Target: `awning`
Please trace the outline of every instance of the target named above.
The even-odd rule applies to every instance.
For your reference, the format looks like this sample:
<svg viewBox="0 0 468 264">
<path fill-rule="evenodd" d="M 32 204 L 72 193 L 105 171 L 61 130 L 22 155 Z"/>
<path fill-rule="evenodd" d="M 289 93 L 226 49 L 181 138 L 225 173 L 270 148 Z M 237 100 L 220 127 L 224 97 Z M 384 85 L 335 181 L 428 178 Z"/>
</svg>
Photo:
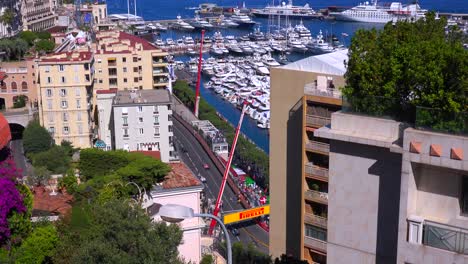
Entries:
<svg viewBox="0 0 468 264">
<path fill-rule="evenodd" d="M 106 147 L 106 143 L 102 140 L 97 140 L 95 144 L 95 147 L 100 148 L 101 148 L 105 149 Z"/>
<path fill-rule="evenodd" d="M 10 142 L 11 138 L 11 133 L 10 128 L 8 122 L 4 116 L 0 113 L 0 149 L 1 149 L 6 146 Z"/>
</svg>

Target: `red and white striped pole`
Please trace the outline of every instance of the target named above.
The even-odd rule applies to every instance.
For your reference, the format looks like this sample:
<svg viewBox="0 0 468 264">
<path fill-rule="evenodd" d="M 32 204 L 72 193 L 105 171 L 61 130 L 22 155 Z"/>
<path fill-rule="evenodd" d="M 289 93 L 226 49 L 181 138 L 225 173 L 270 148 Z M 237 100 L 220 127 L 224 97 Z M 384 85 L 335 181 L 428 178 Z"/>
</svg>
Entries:
<svg viewBox="0 0 468 264">
<path fill-rule="evenodd" d="M 198 119 L 199 111 L 200 91 L 201 72 L 202 60 L 203 45 L 204 37 L 205 30 L 202 30 L 201 33 L 200 48 L 198 64 L 198 71 L 196 87 L 195 102 L 194 110 L 194 114 Z"/>
<path fill-rule="evenodd" d="M 226 165 L 224 173 L 219 192 L 213 213 L 214 216 L 218 216 L 218 214 L 220 210 L 220 206 L 226 183 L 229 173 L 233 157 L 234 152 L 236 147 L 238 138 L 240 133 L 240 129 L 242 125 L 243 120 L 246 110 L 246 106 L 248 105 L 247 101 L 245 101 L 243 107 L 238 125 L 236 129 L 235 134 L 229 155 Z M 209 233 L 209 235 L 212 235 L 214 227 L 215 227 L 216 223 L 216 221 L 212 220 L 210 224 Z"/>
</svg>

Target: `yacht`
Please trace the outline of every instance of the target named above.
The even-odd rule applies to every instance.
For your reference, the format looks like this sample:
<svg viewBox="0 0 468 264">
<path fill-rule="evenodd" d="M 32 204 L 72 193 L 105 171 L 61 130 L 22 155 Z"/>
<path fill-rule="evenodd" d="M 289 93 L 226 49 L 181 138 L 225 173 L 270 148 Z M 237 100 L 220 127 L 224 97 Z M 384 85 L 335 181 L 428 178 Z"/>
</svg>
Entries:
<svg viewBox="0 0 468 264">
<path fill-rule="evenodd" d="M 281 16 L 286 16 L 290 18 L 305 18 L 303 19 L 312 18 L 316 18 L 321 17 L 307 4 L 303 6 L 294 6 L 292 0 L 289 0 L 287 4 L 285 2 L 281 2 L 281 4 L 276 6 L 274 5 L 269 5 L 264 8 L 260 9 L 254 9 L 250 12 L 255 16 L 258 17 Z"/>
<path fill-rule="evenodd" d="M 157 29 L 155 30 L 162 31 L 167 31 L 168 28 L 167 27 L 162 25 L 163 24 L 158 23 L 154 23 L 153 26 Z"/>
<path fill-rule="evenodd" d="M 176 44 L 172 38 L 167 38 L 166 41 L 167 46 L 172 47 L 174 47 Z"/>
<path fill-rule="evenodd" d="M 297 33 L 299 38 L 303 41 L 308 41 L 312 40 L 312 36 L 310 30 L 305 27 L 302 20 L 301 19 L 300 24 L 299 24 L 294 27 L 294 31 Z"/>
<path fill-rule="evenodd" d="M 240 25 L 239 26 L 245 27 L 252 26 L 256 24 L 249 16 L 240 13 L 237 9 L 231 17 L 231 20 L 236 23 Z"/>
<path fill-rule="evenodd" d="M 270 56 L 272 55 L 265 55 L 262 57 L 262 61 L 266 66 L 271 67 L 276 67 L 281 65 L 272 57 Z"/>
<path fill-rule="evenodd" d="M 165 46 L 164 42 L 160 39 L 157 39 L 154 43 L 156 46 L 161 47 Z"/>
<path fill-rule="evenodd" d="M 192 37 L 188 36 L 189 37 L 185 37 L 184 40 L 184 44 L 188 45 L 189 46 L 194 46 L 195 44 L 195 43 Z"/>
<path fill-rule="evenodd" d="M 222 15 L 216 20 L 215 24 L 217 27 L 226 28 L 234 28 L 239 26 L 239 24 L 230 19 L 225 18 L 224 15 Z"/>
<path fill-rule="evenodd" d="M 290 39 L 288 45 L 292 50 L 293 51 L 299 52 L 303 52 L 307 51 L 307 47 L 300 41 L 296 39 Z"/>
<path fill-rule="evenodd" d="M 219 56 L 224 55 L 224 51 L 220 46 L 216 45 L 212 45 L 212 47 L 210 49 L 210 53 L 212 53 L 214 55 Z"/>
<path fill-rule="evenodd" d="M 194 20 L 190 23 L 194 28 L 199 29 L 209 29 L 213 28 L 213 25 L 206 21 L 207 20 L 200 19 L 199 15 L 195 16 Z"/>
<path fill-rule="evenodd" d="M 258 27 L 254 29 L 254 31 L 249 34 L 249 39 L 253 41 L 262 41 L 266 39 L 265 36 L 265 35 Z"/>
<path fill-rule="evenodd" d="M 332 52 L 335 50 L 333 46 L 325 41 L 321 29 L 319 33 L 317 36 L 316 40 L 309 43 L 307 46 L 312 52 L 319 54 Z"/>
<path fill-rule="evenodd" d="M 191 31 L 195 29 L 195 28 L 186 22 L 181 19 L 181 16 L 177 16 L 177 20 L 176 21 L 173 25 L 174 28 L 181 30 L 187 31 Z"/>
<path fill-rule="evenodd" d="M 212 39 L 215 43 L 223 43 L 224 41 L 224 37 L 223 37 L 221 32 L 219 31 L 217 31 L 213 34 Z"/>
<path fill-rule="evenodd" d="M 401 20 L 417 20 L 424 17 L 427 10 L 422 8 L 417 4 L 412 4 L 404 5 L 400 2 L 393 2 L 389 5 L 378 5 L 376 0 L 369 2 L 367 1 L 347 10 L 340 12 L 330 12 L 331 16 L 335 17 L 336 20 L 372 23 L 384 23 Z"/>
</svg>

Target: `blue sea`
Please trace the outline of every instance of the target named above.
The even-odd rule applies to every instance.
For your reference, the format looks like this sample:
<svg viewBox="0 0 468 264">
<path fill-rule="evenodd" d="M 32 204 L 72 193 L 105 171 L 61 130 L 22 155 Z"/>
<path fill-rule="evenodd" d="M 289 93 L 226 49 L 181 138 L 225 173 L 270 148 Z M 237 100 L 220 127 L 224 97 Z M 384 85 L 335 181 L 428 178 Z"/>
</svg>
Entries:
<svg viewBox="0 0 468 264">
<path fill-rule="evenodd" d="M 247 0 L 243 1 L 227 0 L 136 0 L 137 10 L 137 14 L 147 20 L 153 20 L 174 19 L 179 15 L 183 18 L 193 18 L 194 14 L 193 8 L 198 6 L 203 3 L 215 3 L 219 6 L 240 6 L 244 3 L 247 8 L 260 8 L 272 3 L 272 0 Z M 324 35 L 336 35 L 343 44 L 348 45 L 352 36 L 356 30 L 361 29 L 380 28 L 384 25 L 376 24 L 330 21 L 324 20 L 305 20 L 304 25 L 311 31 L 314 36 L 321 30 Z M 240 111 L 209 90 L 204 88 L 202 83 L 201 92 L 201 96 L 229 121 L 236 126 L 240 116 Z M 445 12 L 468 13 L 468 0 L 420 0 L 419 4 L 423 8 L 440 12 Z M 266 152 L 269 153 L 269 135 L 267 130 L 257 128 L 256 122 L 249 118 L 245 118 L 242 127 L 242 132 Z M 308 4 L 315 10 L 326 8 L 330 6 L 351 7 L 359 4 L 359 1 L 349 0 L 318 0 L 314 1 L 300 0 L 293 0 L 293 5 L 303 5 Z M 108 10 L 108 14 L 127 13 L 127 0 L 107 0 Z M 195 38 L 199 37 L 199 32 L 192 33 L 172 31 L 168 31 L 160 35 L 162 39 L 170 38 L 177 39 L 189 34 Z M 226 29 L 220 31 L 225 35 L 233 35 L 237 36 L 249 33 L 249 31 L 234 29 Z M 263 31 L 267 31 L 268 20 L 255 18 L 255 21 L 259 23 Z M 293 53 L 289 58 L 291 60 L 296 60 L 312 54 L 305 54 L 301 56 Z M 130 13 L 134 12 L 134 0 L 130 0 Z M 179 57 L 178 60 L 187 60 L 189 57 Z M 404 3 L 408 3 L 408 0 L 399 0 Z M 299 21 L 292 21 L 293 26 Z M 215 31 L 207 32 L 208 36 Z M 274 4 L 277 5 L 279 1 L 275 0 Z"/>
</svg>

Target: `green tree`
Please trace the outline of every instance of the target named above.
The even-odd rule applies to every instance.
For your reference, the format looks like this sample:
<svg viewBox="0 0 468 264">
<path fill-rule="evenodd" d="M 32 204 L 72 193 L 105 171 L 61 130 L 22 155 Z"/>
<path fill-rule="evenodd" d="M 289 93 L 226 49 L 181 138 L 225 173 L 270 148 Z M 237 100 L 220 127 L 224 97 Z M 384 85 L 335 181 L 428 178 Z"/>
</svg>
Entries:
<svg viewBox="0 0 468 264">
<path fill-rule="evenodd" d="M 342 93 L 348 98 L 354 110 L 373 113 L 379 115 L 389 114 L 406 121 L 414 122 L 415 116 L 414 111 L 417 106 L 437 108 L 449 113 L 457 113 L 463 111 L 468 111 L 468 100 L 466 95 L 468 84 L 468 50 L 463 48 L 461 36 L 458 32 L 450 31 L 447 35 L 445 31 L 446 19 L 435 19 L 435 15 L 431 13 L 424 18 L 412 23 L 400 21 L 395 24 L 389 23 L 381 30 L 358 30 L 353 37 L 349 51 L 349 59 L 345 76 L 347 84 Z"/>
<path fill-rule="evenodd" d="M 44 31 L 36 33 L 38 39 L 46 40 L 50 40 L 51 38 L 51 33 L 50 33 L 46 31 Z"/>
<path fill-rule="evenodd" d="M 66 140 L 62 140 L 61 144 L 60 145 L 64 150 L 67 155 L 67 156 L 72 157 L 74 153 L 78 150 L 79 150 L 78 148 L 74 148 L 71 142 Z"/>
<path fill-rule="evenodd" d="M 0 22 L 4 24 L 5 25 L 12 25 L 12 24 L 14 20 L 15 15 L 13 11 L 9 8 L 4 11 L 2 16 L 0 16 Z"/>
<path fill-rule="evenodd" d="M 201 258 L 200 264 L 212 264 L 214 263 L 214 259 L 212 255 L 208 254 L 203 254 L 202 259 Z"/>
<path fill-rule="evenodd" d="M 31 31 L 22 31 L 19 33 L 19 37 L 24 40 L 31 46 L 35 43 L 34 42 L 38 37 L 36 33 Z"/>
<path fill-rule="evenodd" d="M 93 179 L 91 178 L 107 175 L 114 172 L 130 163 L 129 153 L 125 151 L 121 150 L 113 151 L 105 151 L 98 149 L 84 149 L 80 151 L 80 160 L 78 166 L 81 176 L 84 180 Z"/>
<path fill-rule="evenodd" d="M 239 242 L 235 242 L 232 246 L 232 249 L 233 263 L 240 264 L 268 264 L 272 263 L 271 257 L 267 255 L 264 254 L 256 249 L 253 244 L 249 244 L 245 248 L 243 244 Z"/>
<path fill-rule="evenodd" d="M 92 204 L 90 209 L 80 212 L 86 214 L 87 224 L 73 228 L 65 225 L 61 228 L 60 241 L 53 262 L 62 263 L 164 263 L 181 263 L 178 257 L 178 252 L 177 248 L 182 238 L 182 233 L 177 225 L 167 225 L 163 223 L 154 223 L 140 206 L 134 206 L 123 200 L 112 200 L 105 204 Z"/>
<path fill-rule="evenodd" d="M 74 175 L 73 170 L 69 170 L 66 175 L 58 180 L 58 184 L 59 188 L 65 188 L 69 194 L 75 194 L 78 188 L 78 180 L 76 176 Z"/>
<path fill-rule="evenodd" d="M 23 203 L 26 208 L 26 212 L 19 214 L 16 212 L 14 212 L 9 216 L 8 221 L 12 236 L 11 235 L 11 240 L 15 243 L 19 243 L 28 236 L 31 230 L 31 222 L 30 220 L 32 215 L 33 203 L 33 195 L 30 189 L 26 185 L 17 183 L 16 188 L 21 195 L 23 199 Z"/>
<path fill-rule="evenodd" d="M 30 236 L 26 238 L 18 249 L 15 253 L 16 257 L 16 263 L 29 263 L 33 264 L 50 263 L 52 257 L 55 253 L 55 249 L 58 242 L 58 234 L 56 229 L 53 225 L 49 224 L 48 225 L 36 227 L 30 235 Z"/>
<path fill-rule="evenodd" d="M 46 151 L 34 154 L 32 157 L 34 167 L 44 167 L 48 170 L 53 173 L 60 174 L 64 174 L 70 167 L 71 158 L 67 154 L 67 150 L 60 146 L 54 146 Z"/>
<path fill-rule="evenodd" d="M 27 126 L 23 132 L 23 143 L 24 149 L 27 154 L 32 154 L 40 152 L 46 151 L 51 148 L 52 144 L 52 137 L 46 129 L 40 125 L 38 121 L 31 121 Z"/>
<path fill-rule="evenodd" d="M 44 52 L 47 53 L 52 51 L 55 47 L 55 43 L 49 40 L 42 39 L 38 41 L 35 44 L 36 51 L 40 52 Z"/>
</svg>

